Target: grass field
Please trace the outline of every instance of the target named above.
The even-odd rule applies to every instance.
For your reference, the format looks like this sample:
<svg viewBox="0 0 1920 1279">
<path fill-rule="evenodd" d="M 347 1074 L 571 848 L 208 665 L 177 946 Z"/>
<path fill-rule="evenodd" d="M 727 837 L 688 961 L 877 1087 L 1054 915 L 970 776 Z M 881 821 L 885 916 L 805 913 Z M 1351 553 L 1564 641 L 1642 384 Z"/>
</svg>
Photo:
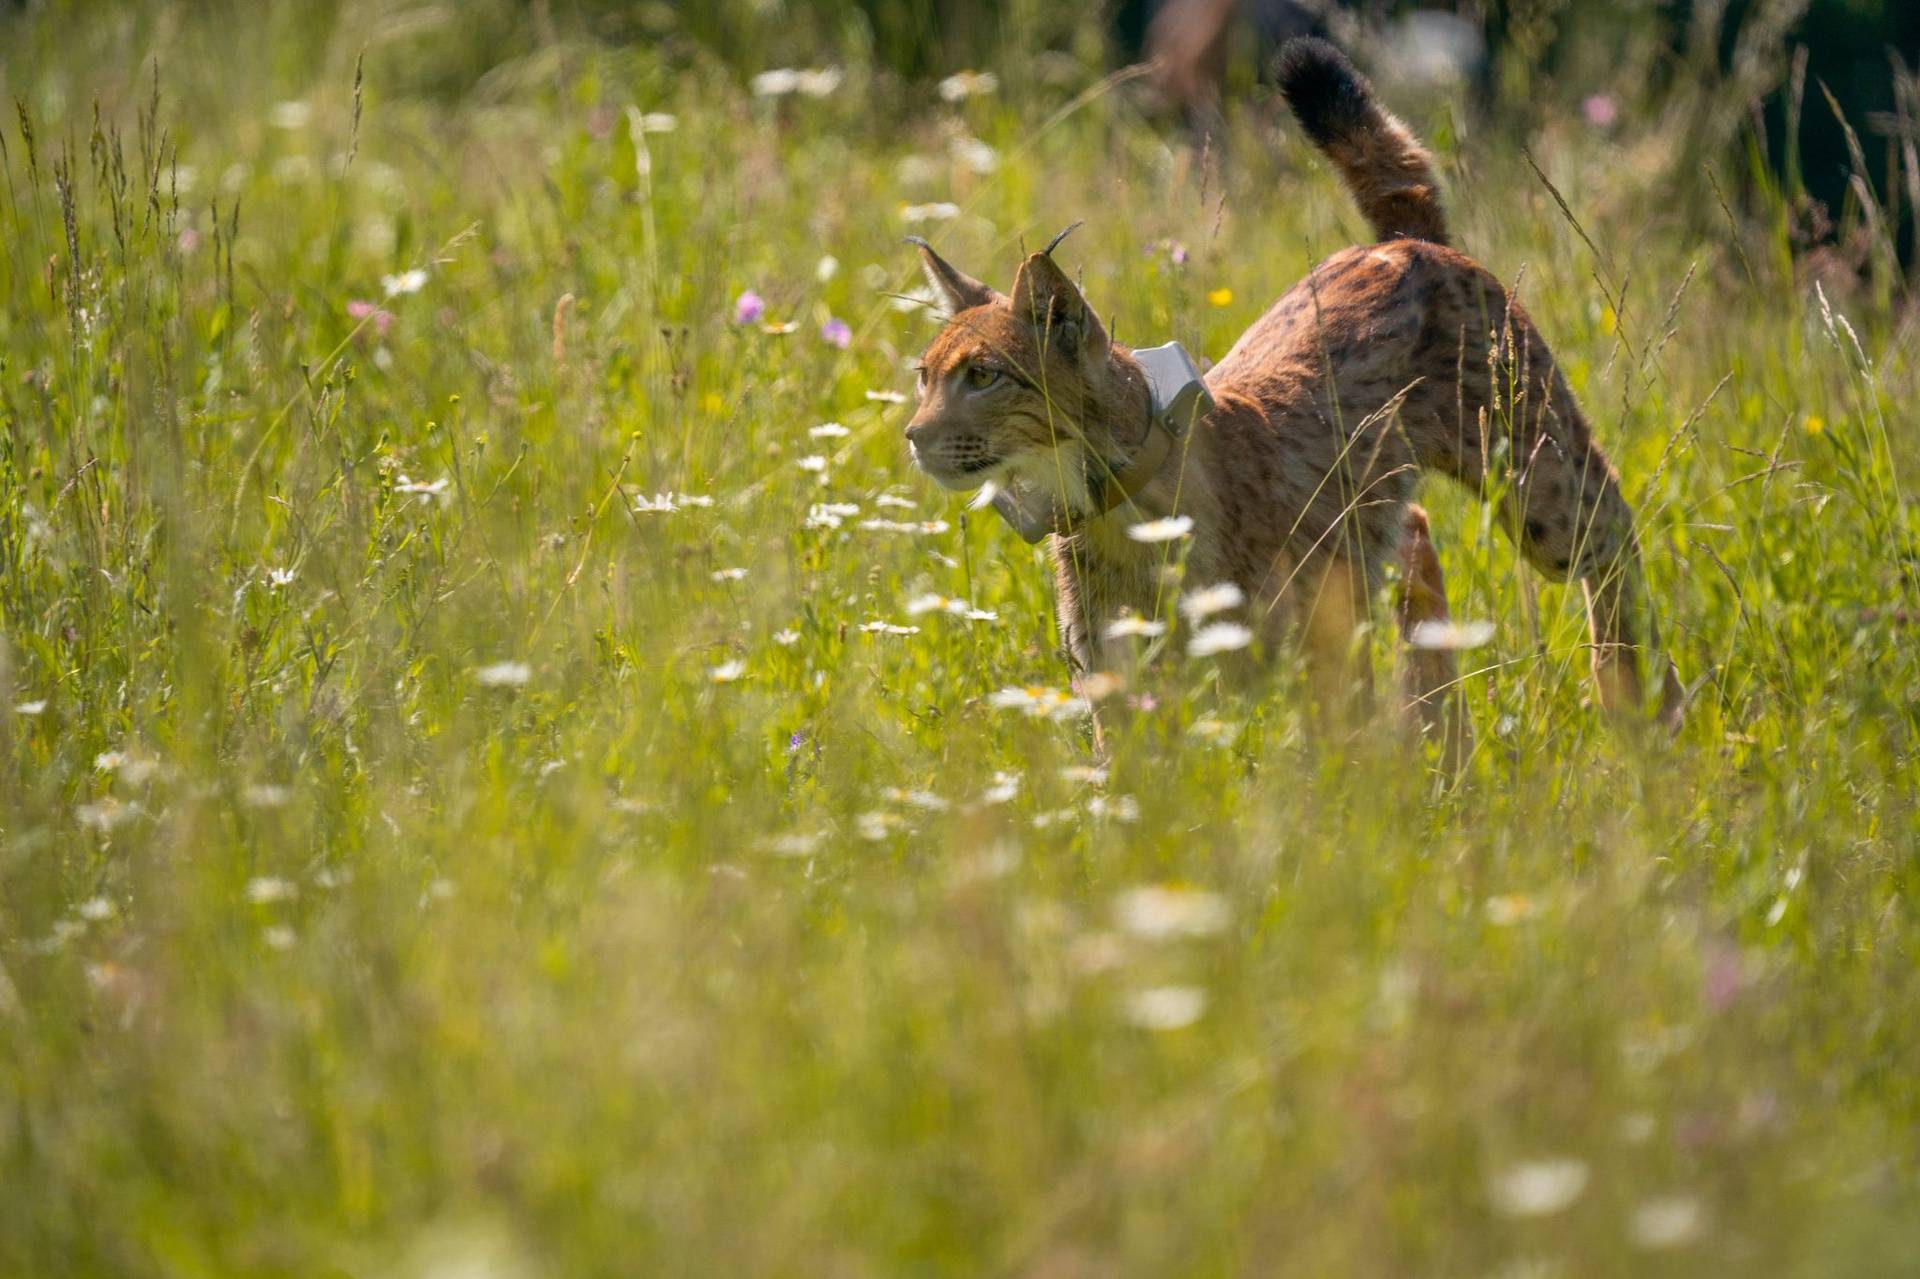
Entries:
<svg viewBox="0 0 1920 1279">
<path fill-rule="evenodd" d="M 903 235 L 917 230 L 1003 288 L 1019 251 L 1087 218 L 1063 253 L 1124 342 L 1179 340 L 1216 359 L 1273 297 L 1362 228 L 1330 173 L 1247 103 L 1204 157 L 1138 113 L 1130 86 L 1059 58 L 1007 59 L 997 89 L 950 101 L 863 64 L 772 97 L 675 43 L 618 47 L 551 32 L 482 61 L 488 13 L 356 4 L 338 21 L 267 6 L 0 16 L 5 186 L 0 231 L 0 1274 L 28 1276 L 1121 1275 L 1908 1275 L 1920 1270 L 1920 559 L 1913 339 L 1886 278 L 1815 281 L 1788 253 L 1785 202 L 1729 151 L 1686 157 L 1676 116 L 1630 100 L 1611 128 L 1552 111 L 1525 135 L 1446 104 L 1402 103 L 1440 152 L 1459 241 L 1520 289 L 1627 480 L 1672 652 L 1695 696 L 1671 746 L 1612 731 L 1589 704 L 1578 597 L 1532 579 L 1479 505 L 1428 487 L 1456 615 L 1498 624 L 1464 665 L 1478 749 L 1457 779 L 1385 738 L 1311 732 L 1288 657 L 1249 689 L 1173 645 L 1128 691 L 1143 703 L 1097 768 L 1084 724 L 994 707 L 998 689 L 1065 686 L 1042 553 L 910 472 L 900 436 L 909 362 L 934 330 Z"/>
</svg>

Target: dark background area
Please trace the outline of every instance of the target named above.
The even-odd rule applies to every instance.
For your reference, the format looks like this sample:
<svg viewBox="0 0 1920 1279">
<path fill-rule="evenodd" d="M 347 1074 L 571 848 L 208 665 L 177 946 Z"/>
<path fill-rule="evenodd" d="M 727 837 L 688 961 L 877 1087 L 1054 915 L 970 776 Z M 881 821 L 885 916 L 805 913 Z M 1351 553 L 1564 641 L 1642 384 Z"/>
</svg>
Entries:
<svg viewBox="0 0 1920 1279">
<path fill-rule="evenodd" d="M 766 68 L 858 61 L 875 76 L 910 84 L 966 68 L 992 68 L 1011 92 L 1044 78 L 1050 55 L 1069 54 L 1075 65 L 1118 68 L 1169 50 L 1169 31 L 1191 36 L 1196 14 L 1224 14 L 1204 58 L 1185 69 L 1228 106 L 1270 94 L 1263 70 L 1287 35 L 1305 30 L 1335 38 L 1364 66 L 1391 78 L 1394 101 L 1412 96 L 1392 60 L 1439 28 L 1471 39 L 1477 49 L 1445 96 L 1479 128 L 1526 142 L 1554 119 L 1578 118 L 1583 102 L 1599 93 L 1618 106 L 1620 129 L 1671 133 L 1681 160 L 1675 183 L 1685 201 L 1714 198 L 1693 170 L 1710 163 L 1739 199 L 1778 195 L 1796 250 L 1829 252 L 1862 271 L 1875 252 L 1912 268 L 1920 249 L 1920 154 L 1920 0 L 1466 0 L 1444 5 L 1382 0 L 1154 0 L 776 0 L 721 5 L 690 0 L 476 0 L 459 11 L 469 37 L 454 48 L 415 47 L 390 71 L 420 90 L 459 96 L 538 43 L 573 37 L 664 48 L 676 57 L 726 65 L 745 78 Z M 0 10 L 70 19 L 75 32 L 96 26 L 103 10 L 135 25 L 155 18 L 91 0 L 0 0 Z M 277 10 L 274 25 L 304 27 L 313 46 L 363 17 L 351 4 Z M 1204 130 L 1209 116 L 1190 85 L 1140 99 L 1172 129 Z M 252 0 L 181 0 L 177 10 L 241 21 L 253 15 Z M 1847 135 L 1823 88 L 1854 130 L 1866 174 L 1862 191 Z"/>
<path fill-rule="evenodd" d="M 1571 109 L 1598 84 L 1612 88 L 1625 110 L 1652 114 L 1679 93 L 1721 92 L 1745 127 L 1708 144 L 1734 153 L 1736 175 L 1776 183 L 1791 203 L 1803 192 L 1825 210 L 1800 200 L 1794 212 L 1796 242 L 1807 247 L 1837 244 L 1861 214 L 1845 130 L 1820 89 L 1828 89 L 1860 141 L 1871 189 L 1909 266 L 1916 252 L 1911 187 L 1920 177 L 1903 167 L 1901 148 L 1920 142 L 1913 74 L 1920 66 L 1920 3 L 1909 0 L 1495 0 L 1451 5 L 1296 3 L 1285 0 L 1232 0 L 1220 81 L 1226 94 L 1257 87 L 1281 39 L 1301 28 L 1335 37 L 1368 66 L 1380 35 L 1418 15 L 1444 15 L 1479 33 L 1485 57 L 1467 82 L 1475 109 L 1497 127 L 1526 132 L 1550 111 Z M 1168 0 L 1115 0 L 1103 5 L 1040 5 L 1028 0 L 948 0 L 931 5 L 878 0 L 796 0 L 784 9 L 809 21 L 784 23 L 781 33 L 741 29 L 736 11 L 675 5 L 672 29 L 723 60 L 752 59 L 742 70 L 819 55 L 849 35 L 892 75 L 922 79 L 967 66 L 1006 66 L 1008 46 L 1090 53 L 1118 66 L 1155 53 L 1152 26 Z M 575 0 L 578 8 L 613 28 L 648 21 L 647 10 Z M 654 29 L 665 32 L 664 14 L 654 11 Z"/>
</svg>

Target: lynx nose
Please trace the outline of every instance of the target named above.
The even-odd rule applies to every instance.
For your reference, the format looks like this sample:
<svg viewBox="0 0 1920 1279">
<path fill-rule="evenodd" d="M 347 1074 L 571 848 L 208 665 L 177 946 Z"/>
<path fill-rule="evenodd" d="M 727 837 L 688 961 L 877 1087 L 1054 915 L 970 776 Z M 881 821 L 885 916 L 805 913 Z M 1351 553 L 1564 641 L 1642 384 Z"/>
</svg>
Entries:
<svg viewBox="0 0 1920 1279">
<path fill-rule="evenodd" d="M 915 445 L 924 438 L 930 424 L 926 421 L 917 418 L 908 424 L 905 430 L 905 437 L 910 445 Z"/>
</svg>

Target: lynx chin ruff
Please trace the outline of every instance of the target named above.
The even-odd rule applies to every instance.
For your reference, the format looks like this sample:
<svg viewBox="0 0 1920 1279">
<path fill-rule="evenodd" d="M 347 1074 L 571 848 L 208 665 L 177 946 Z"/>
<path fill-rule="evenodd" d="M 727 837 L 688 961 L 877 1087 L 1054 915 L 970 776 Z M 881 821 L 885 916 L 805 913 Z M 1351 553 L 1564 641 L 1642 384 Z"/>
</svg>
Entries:
<svg viewBox="0 0 1920 1279">
<path fill-rule="evenodd" d="M 919 404 L 905 432 L 917 466 L 946 488 L 1020 484 L 1059 495 L 1050 545 L 1066 646 L 1078 677 L 1110 667 L 1106 627 L 1125 612 L 1152 615 L 1161 596 L 1166 547 L 1129 539 L 1130 524 L 1178 512 L 1193 519 L 1184 580 L 1196 586 L 1231 580 L 1246 596 L 1247 621 L 1268 644 L 1297 634 L 1317 688 L 1347 690 L 1367 681 L 1354 639 L 1391 561 L 1402 567 L 1397 620 L 1409 638 L 1420 622 L 1446 618 L 1445 590 L 1423 512 L 1409 501 L 1422 472 L 1439 471 L 1493 500 L 1524 556 L 1550 580 L 1578 579 L 1585 593 L 1599 701 L 1612 712 L 1644 706 L 1643 666 L 1656 662 L 1660 721 L 1676 727 L 1684 700 L 1671 666 L 1658 656 L 1630 508 L 1562 374 L 1524 310 L 1487 270 L 1451 247 L 1429 155 L 1340 52 L 1321 40 L 1295 40 L 1281 56 L 1280 85 L 1301 126 L 1343 178 L 1380 241 L 1334 253 L 1255 322 L 1204 379 L 1214 405 L 1156 471 L 1135 462 L 1159 446 L 1149 386 L 1130 350 L 1116 343 L 1048 250 L 1026 257 L 1007 296 L 966 275 L 920 243 L 924 272 L 952 315 L 919 366 Z M 1447 713 L 1457 679 L 1450 653 L 1408 648 L 1400 678 L 1414 721 L 1464 750 L 1464 717 Z M 1128 476 L 1115 504 L 1113 478 Z"/>
</svg>

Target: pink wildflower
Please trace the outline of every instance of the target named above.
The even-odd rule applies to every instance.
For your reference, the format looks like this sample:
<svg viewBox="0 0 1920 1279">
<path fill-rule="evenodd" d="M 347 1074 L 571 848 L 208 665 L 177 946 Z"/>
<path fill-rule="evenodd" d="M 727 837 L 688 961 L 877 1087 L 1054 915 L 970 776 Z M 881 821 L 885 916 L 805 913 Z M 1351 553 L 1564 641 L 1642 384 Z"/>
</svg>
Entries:
<svg viewBox="0 0 1920 1279">
<path fill-rule="evenodd" d="M 370 301 L 356 299 L 348 302 L 346 308 L 348 316 L 357 322 L 372 318 L 374 332 L 376 337 L 384 338 L 388 333 L 394 318 L 392 313 L 383 308 L 378 307 Z"/>
</svg>

